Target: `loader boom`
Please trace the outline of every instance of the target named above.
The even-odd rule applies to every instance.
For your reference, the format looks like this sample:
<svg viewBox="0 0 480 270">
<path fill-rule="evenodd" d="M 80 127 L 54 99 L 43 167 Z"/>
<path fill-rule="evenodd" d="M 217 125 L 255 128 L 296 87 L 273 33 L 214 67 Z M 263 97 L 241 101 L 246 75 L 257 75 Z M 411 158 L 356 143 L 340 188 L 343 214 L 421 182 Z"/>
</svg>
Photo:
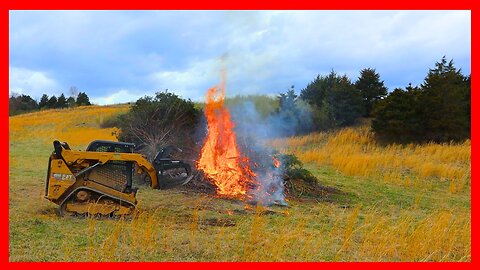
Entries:
<svg viewBox="0 0 480 270">
<path fill-rule="evenodd" d="M 151 188 L 155 189 L 159 188 L 157 175 L 154 167 L 143 155 L 134 153 L 126 153 L 104 152 L 90 152 L 86 151 L 62 150 L 62 156 L 65 162 L 69 165 L 80 164 L 86 160 L 97 161 L 99 165 L 104 164 L 110 161 L 120 161 L 135 162 L 140 169 L 147 173 L 151 180 Z"/>
<path fill-rule="evenodd" d="M 59 214 L 87 215 L 118 216 L 131 215 L 137 203 L 136 194 L 138 189 L 133 186 L 133 175 L 135 166 L 149 178 L 149 186 L 154 189 L 163 189 L 170 188 L 185 184 L 193 178 L 189 164 L 179 160 L 172 160 L 164 155 L 165 151 L 159 151 L 152 164 L 143 155 L 133 152 L 134 145 L 129 143 L 106 141 L 95 141 L 90 144 L 86 151 L 71 150 L 69 144 L 54 141 L 54 150 L 50 157 L 45 188 L 45 198 L 59 205 Z"/>
</svg>

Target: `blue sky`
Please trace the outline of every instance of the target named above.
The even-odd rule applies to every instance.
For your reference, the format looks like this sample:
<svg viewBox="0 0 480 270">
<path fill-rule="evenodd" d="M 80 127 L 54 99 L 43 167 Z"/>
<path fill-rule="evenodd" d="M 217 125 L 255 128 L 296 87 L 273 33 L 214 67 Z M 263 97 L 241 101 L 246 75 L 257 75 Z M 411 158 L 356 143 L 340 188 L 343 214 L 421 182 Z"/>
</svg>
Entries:
<svg viewBox="0 0 480 270">
<path fill-rule="evenodd" d="M 218 83 L 221 69 L 227 69 L 227 95 L 245 94 L 278 94 L 293 85 L 298 92 L 319 74 L 326 74 L 332 69 L 355 80 L 362 68 L 375 67 L 389 89 L 405 86 L 409 83 L 420 84 L 428 71 L 443 55 L 454 59 L 456 65 L 466 74 L 470 74 L 471 52 L 471 11 L 10 11 L 9 56 L 9 92 L 28 94 L 39 99 L 44 92 L 50 95 L 68 94 L 71 85 L 87 93 L 94 103 L 103 104 L 125 102 L 166 89 L 193 100 L 202 100 L 207 90 Z"/>
</svg>

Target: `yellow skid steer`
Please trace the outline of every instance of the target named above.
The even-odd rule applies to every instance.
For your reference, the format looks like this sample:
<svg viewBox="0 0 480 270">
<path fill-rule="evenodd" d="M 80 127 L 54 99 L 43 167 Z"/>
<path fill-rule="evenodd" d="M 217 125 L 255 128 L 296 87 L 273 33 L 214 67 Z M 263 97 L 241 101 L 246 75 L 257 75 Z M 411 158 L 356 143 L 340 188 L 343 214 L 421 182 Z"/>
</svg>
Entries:
<svg viewBox="0 0 480 270">
<path fill-rule="evenodd" d="M 45 197 L 59 206 L 58 212 L 60 216 L 69 215 L 93 215 L 113 217 L 131 215 L 137 203 L 136 197 L 137 189 L 132 186 L 134 170 L 145 173 L 145 179 L 153 189 L 165 189 L 187 184 L 192 178 L 192 172 L 189 164 L 179 160 L 173 160 L 168 157 L 173 149 L 181 150 L 175 147 L 166 148 L 157 153 L 152 163 L 147 160 L 143 155 L 133 152 L 134 144 L 130 143 L 98 140 L 91 142 L 85 151 L 73 151 L 66 142 L 61 143 L 57 140 L 53 142 L 54 150 L 50 156 L 45 189 Z"/>
</svg>

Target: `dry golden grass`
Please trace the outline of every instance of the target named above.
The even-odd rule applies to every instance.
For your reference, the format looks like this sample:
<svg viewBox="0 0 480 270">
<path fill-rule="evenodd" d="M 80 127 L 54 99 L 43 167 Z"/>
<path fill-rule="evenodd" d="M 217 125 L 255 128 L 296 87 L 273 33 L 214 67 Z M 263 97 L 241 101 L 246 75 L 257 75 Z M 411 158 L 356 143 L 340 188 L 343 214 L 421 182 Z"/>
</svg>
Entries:
<svg viewBox="0 0 480 270">
<path fill-rule="evenodd" d="M 458 144 L 394 145 L 386 147 L 376 144 L 366 128 L 350 128 L 330 133 L 320 133 L 274 141 L 273 145 L 283 151 L 296 153 L 320 180 L 322 184 L 335 186 L 344 192 L 326 202 L 289 200 L 290 208 L 276 208 L 246 207 L 243 202 L 221 199 L 200 194 L 184 193 L 177 190 L 153 190 L 142 186 L 138 193 L 138 215 L 131 220 L 100 220 L 92 218 L 59 218 L 55 213 L 56 206 L 43 198 L 43 193 L 47 161 L 52 149 L 51 140 L 56 139 L 67 141 L 74 149 L 83 149 L 91 141 L 97 139 L 114 139 L 112 133 L 116 129 L 102 129 L 98 126 L 105 117 L 129 110 L 126 106 L 82 107 L 71 110 L 55 110 L 10 117 L 9 237 L 10 261 L 470 261 L 471 248 L 470 187 L 470 142 Z M 221 220 L 228 220 L 233 226 L 222 226 Z"/>
<path fill-rule="evenodd" d="M 436 211 L 420 218 L 408 210 L 401 211 L 398 217 L 393 219 L 373 209 L 363 209 L 358 206 L 350 211 L 340 211 L 334 206 L 325 206 L 314 210 L 295 208 L 295 215 L 284 215 L 280 211 L 273 215 L 265 216 L 262 209 L 254 209 L 245 214 L 230 216 L 239 224 L 234 227 L 210 227 L 204 223 L 208 213 L 199 209 L 197 205 L 182 215 L 162 209 L 154 213 L 142 212 L 133 221 L 110 221 L 87 219 L 87 229 L 77 232 L 77 237 L 85 237 L 87 241 L 86 247 L 75 251 L 75 257 L 72 257 L 72 248 L 65 241 L 62 252 L 66 257 L 62 260 L 99 261 L 189 261 L 193 260 L 212 261 L 398 261 L 470 261 L 470 221 L 467 216 L 447 211 Z M 200 207 L 213 205 L 204 201 Z"/>
<path fill-rule="evenodd" d="M 315 133 L 306 136 L 275 140 L 271 142 L 272 146 L 285 152 L 294 153 L 304 162 L 312 162 L 321 166 L 331 166 L 345 175 L 382 178 L 385 182 L 408 186 L 428 186 L 433 181 L 445 181 L 449 183 L 449 192 L 456 193 L 460 191 L 470 182 L 470 161 L 471 149 L 469 140 L 462 143 L 450 143 L 438 144 L 434 143 L 401 145 L 395 144 L 384 146 L 380 145 L 373 139 L 373 135 L 366 126 L 353 128 L 347 128 L 332 132 Z"/>
<path fill-rule="evenodd" d="M 110 128 L 102 129 L 98 127 L 103 121 L 113 115 L 125 112 L 129 109 L 129 106 L 123 105 L 118 105 L 114 106 L 86 106 L 70 109 L 47 110 L 39 112 L 25 114 L 14 116 L 9 118 L 9 130 L 10 138 L 16 141 L 22 141 L 36 139 L 51 143 L 55 139 L 68 142 L 71 146 L 83 146 L 95 139 L 116 140 L 114 134 L 118 130 L 115 128 Z"/>
</svg>

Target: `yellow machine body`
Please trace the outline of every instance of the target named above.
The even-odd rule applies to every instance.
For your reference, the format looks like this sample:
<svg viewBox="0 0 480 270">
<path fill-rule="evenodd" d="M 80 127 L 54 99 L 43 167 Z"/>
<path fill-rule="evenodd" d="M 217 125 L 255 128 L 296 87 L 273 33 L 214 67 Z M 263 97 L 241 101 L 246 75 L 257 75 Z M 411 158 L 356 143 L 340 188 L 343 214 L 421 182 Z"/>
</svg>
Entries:
<svg viewBox="0 0 480 270">
<path fill-rule="evenodd" d="M 45 189 L 45 198 L 59 205 L 59 214 L 84 214 L 118 216 L 131 214 L 137 204 L 136 195 L 137 189 L 132 186 L 133 168 L 137 167 L 139 172 L 143 171 L 149 179 L 151 188 L 162 188 L 159 184 L 159 176 L 163 178 L 163 170 L 174 168 L 186 169 L 181 182 L 177 180 L 176 185 L 188 182 L 191 178 L 190 167 L 185 163 L 162 158 L 160 163 L 151 164 L 142 154 L 130 152 L 103 152 L 102 147 L 108 147 L 124 150 L 134 144 L 103 141 L 99 141 L 101 146 L 91 151 L 79 151 L 71 150 L 68 144 L 54 141 L 54 151 L 50 157 Z"/>
</svg>

